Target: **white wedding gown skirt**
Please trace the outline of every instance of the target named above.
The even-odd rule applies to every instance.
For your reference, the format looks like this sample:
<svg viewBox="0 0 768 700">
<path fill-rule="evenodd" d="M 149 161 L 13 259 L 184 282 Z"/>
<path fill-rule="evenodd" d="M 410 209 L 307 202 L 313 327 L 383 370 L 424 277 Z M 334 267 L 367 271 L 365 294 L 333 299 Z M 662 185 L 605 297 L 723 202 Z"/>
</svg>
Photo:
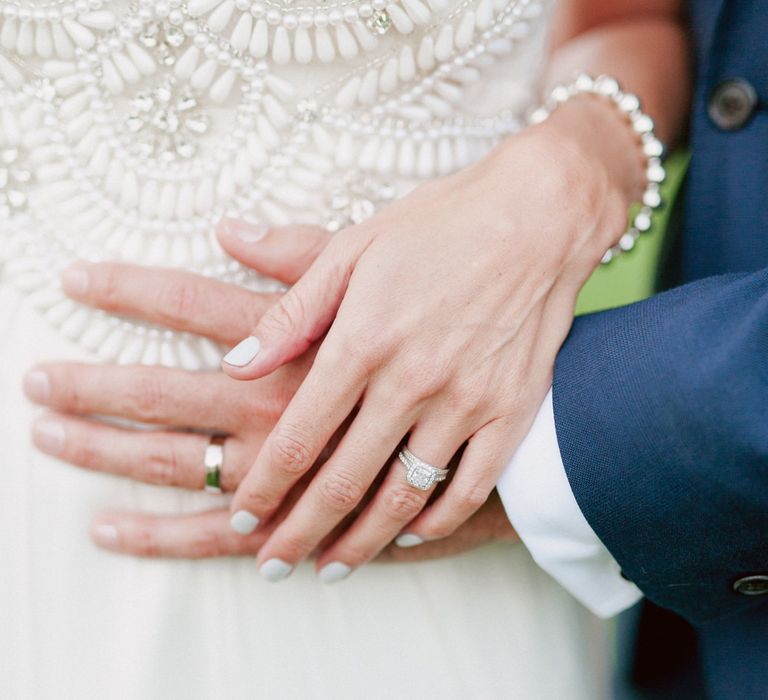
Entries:
<svg viewBox="0 0 768 700">
<path fill-rule="evenodd" d="M 0 451 L 4 467 L 0 497 L 0 698 L 11 700 L 127 700 L 455 698 L 593 700 L 605 696 L 606 656 L 604 628 L 538 568 L 521 546 L 492 546 L 450 559 L 420 564 L 367 566 L 336 586 L 321 585 L 307 564 L 280 585 L 259 578 L 252 558 L 199 561 L 151 561 L 119 556 L 95 549 L 86 535 L 93 515 L 106 507 L 172 513 L 210 508 L 225 498 L 143 485 L 67 466 L 32 449 L 28 433 L 36 410 L 21 395 L 22 374 L 35 362 L 59 360 L 160 364 L 195 369 L 216 365 L 221 350 L 202 340 L 85 309 L 63 298 L 57 282 L 60 269 L 78 257 L 180 267 L 258 289 L 270 285 L 227 259 L 210 235 L 217 218 L 227 214 L 275 223 L 312 220 L 333 229 L 363 219 L 417 183 L 470 164 L 513 129 L 533 98 L 551 3 L 534 0 L 329 0 L 315 4 L 273 0 L 178 0 L 127 2 L 104 0 L 18 0 L 0 3 Z"/>
</svg>

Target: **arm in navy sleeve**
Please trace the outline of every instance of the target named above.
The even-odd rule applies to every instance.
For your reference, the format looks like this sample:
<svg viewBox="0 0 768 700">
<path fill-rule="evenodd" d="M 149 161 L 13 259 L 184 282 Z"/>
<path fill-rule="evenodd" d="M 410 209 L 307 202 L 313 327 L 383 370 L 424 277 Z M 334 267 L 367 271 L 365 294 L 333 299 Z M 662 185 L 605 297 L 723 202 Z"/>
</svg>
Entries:
<svg viewBox="0 0 768 700">
<path fill-rule="evenodd" d="M 734 594 L 731 586 L 737 577 L 768 570 L 768 272 L 768 268 L 755 273 L 717 277 L 689 284 L 634 305 L 577 319 L 556 363 L 553 394 L 558 443 L 571 488 L 586 519 L 629 578 L 653 601 L 697 622 L 726 615 L 765 600 Z"/>
</svg>

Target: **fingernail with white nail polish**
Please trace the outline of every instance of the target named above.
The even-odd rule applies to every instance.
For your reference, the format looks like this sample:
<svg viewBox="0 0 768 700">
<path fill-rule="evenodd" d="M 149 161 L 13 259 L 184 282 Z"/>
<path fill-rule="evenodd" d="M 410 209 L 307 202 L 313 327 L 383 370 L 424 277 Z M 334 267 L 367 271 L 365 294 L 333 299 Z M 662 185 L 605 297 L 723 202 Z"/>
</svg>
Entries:
<svg viewBox="0 0 768 700">
<path fill-rule="evenodd" d="M 265 562 L 259 569 L 261 575 L 267 580 L 271 582 L 276 582 L 284 579 L 292 572 L 293 568 L 289 563 L 277 558 L 273 558 Z"/>
<path fill-rule="evenodd" d="M 119 540 L 117 527 L 115 525 L 108 523 L 102 523 L 95 525 L 92 529 L 92 536 L 97 545 L 109 549 L 117 549 Z"/>
<path fill-rule="evenodd" d="M 403 548 L 415 547 L 423 543 L 425 541 L 421 537 L 415 534 L 410 533 L 406 533 L 397 537 L 395 541 L 396 545 Z"/>
<path fill-rule="evenodd" d="M 40 370 L 32 370 L 25 375 L 24 382 L 24 389 L 27 396 L 34 401 L 39 402 L 44 402 L 50 397 L 50 382 L 47 374 Z"/>
<path fill-rule="evenodd" d="M 84 266 L 80 263 L 77 263 L 65 269 L 61 275 L 61 281 L 62 289 L 68 294 L 75 296 L 80 296 L 86 294 L 89 286 L 89 275 Z"/>
<path fill-rule="evenodd" d="M 318 572 L 318 576 L 321 581 L 325 583 L 334 583 L 342 580 L 348 577 L 353 569 L 342 562 L 335 561 L 326 565 Z"/>
<path fill-rule="evenodd" d="M 249 364 L 256 356 L 260 349 L 260 341 L 251 335 L 240 342 L 223 357 L 223 362 L 230 365 L 238 367 L 243 367 Z"/>
<path fill-rule="evenodd" d="M 251 534 L 255 530 L 259 523 L 259 518 L 244 510 L 239 510 L 231 517 L 230 524 L 232 529 L 240 534 L 245 535 Z"/>
<path fill-rule="evenodd" d="M 250 223 L 245 221 L 233 220 L 226 220 L 223 224 L 228 234 L 233 235 L 245 243 L 255 243 L 262 240 L 267 234 L 270 228 L 266 225 L 261 223 Z"/>
<path fill-rule="evenodd" d="M 63 449 L 66 435 L 64 427 L 60 422 L 47 419 L 43 419 L 36 422 L 33 427 L 33 440 L 35 445 L 45 452 L 53 455 L 57 455 L 61 453 Z"/>
</svg>

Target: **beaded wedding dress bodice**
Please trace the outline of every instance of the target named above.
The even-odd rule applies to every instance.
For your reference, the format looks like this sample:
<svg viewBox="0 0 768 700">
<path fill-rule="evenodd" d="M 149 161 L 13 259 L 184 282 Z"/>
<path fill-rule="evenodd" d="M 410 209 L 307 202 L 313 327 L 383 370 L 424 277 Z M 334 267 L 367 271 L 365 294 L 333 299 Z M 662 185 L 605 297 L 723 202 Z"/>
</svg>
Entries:
<svg viewBox="0 0 768 700">
<path fill-rule="evenodd" d="M 203 339 L 155 328 L 81 307 L 61 295 L 58 272 L 76 258 L 181 267 L 259 289 L 270 284 L 226 257 L 212 235 L 216 221 L 226 215 L 277 224 L 312 222 L 334 229 L 361 220 L 423 180 L 449 173 L 479 158 L 519 125 L 532 100 L 542 58 L 550 0 L 144 0 L 131 4 L 106 0 L 3 0 L 0 13 L 0 281 L 15 284 L 61 333 L 107 360 L 199 368 L 218 364 L 221 350 Z"/>
</svg>

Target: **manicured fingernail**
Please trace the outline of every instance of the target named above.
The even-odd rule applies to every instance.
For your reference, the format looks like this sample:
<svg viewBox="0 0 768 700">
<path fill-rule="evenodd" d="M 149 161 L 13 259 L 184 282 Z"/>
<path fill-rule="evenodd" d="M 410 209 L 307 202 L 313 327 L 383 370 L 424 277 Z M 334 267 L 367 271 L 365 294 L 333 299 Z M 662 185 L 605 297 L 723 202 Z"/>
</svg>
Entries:
<svg viewBox="0 0 768 700">
<path fill-rule="evenodd" d="M 231 517 L 230 524 L 232 529 L 240 534 L 245 535 L 251 534 L 255 530 L 259 523 L 259 518 L 249 512 L 244 510 L 239 510 Z"/>
<path fill-rule="evenodd" d="M 425 541 L 421 537 L 415 534 L 410 533 L 406 533 L 397 537 L 395 541 L 396 545 L 403 548 L 415 547 L 423 543 Z"/>
<path fill-rule="evenodd" d="M 92 529 L 92 536 L 96 544 L 107 549 L 117 549 L 119 540 L 117 527 L 115 525 L 108 523 L 98 523 Z"/>
<path fill-rule="evenodd" d="M 234 236 L 246 243 L 254 243 L 263 239 L 269 231 L 269 227 L 261 223 L 252 223 L 245 221 L 234 219 L 224 219 L 221 224 L 226 234 Z"/>
<path fill-rule="evenodd" d="M 251 335 L 240 342 L 223 357 L 223 362 L 230 365 L 238 367 L 243 367 L 249 364 L 256 356 L 260 349 L 260 341 Z"/>
<path fill-rule="evenodd" d="M 31 400 L 38 402 L 43 402 L 47 401 L 50 395 L 50 382 L 47 374 L 41 370 L 32 370 L 25 375 L 23 386 L 26 394 Z"/>
<path fill-rule="evenodd" d="M 278 558 L 274 558 L 266 561 L 259 569 L 261 575 L 267 580 L 271 582 L 276 582 L 284 579 L 292 572 L 293 568 L 290 564 Z"/>
<path fill-rule="evenodd" d="M 53 455 L 57 455 L 61 453 L 63 449 L 66 435 L 64 427 L 60 422 L 48 419 L 41 419 L 34 424 L 32 434 L 34 444 L 43 451 Z"/>
<path fill-rule="evenodd" d="M 89 282 L 89 275 L 85 267 L 82 263 L 75 263 L 63 271 L 61 275 L 61 284 L 64 292 L 73 296 L 81 296 L 87 293 Z"/>
<path fill-rule="evenodd" d="M 342 562 L 335 561 L 326 565 L 318 572 L 318 576 L 321 581 L 325 583 L 334 583 L 342 580 L 348 577 L 353 569 Z"/>
</svg>

